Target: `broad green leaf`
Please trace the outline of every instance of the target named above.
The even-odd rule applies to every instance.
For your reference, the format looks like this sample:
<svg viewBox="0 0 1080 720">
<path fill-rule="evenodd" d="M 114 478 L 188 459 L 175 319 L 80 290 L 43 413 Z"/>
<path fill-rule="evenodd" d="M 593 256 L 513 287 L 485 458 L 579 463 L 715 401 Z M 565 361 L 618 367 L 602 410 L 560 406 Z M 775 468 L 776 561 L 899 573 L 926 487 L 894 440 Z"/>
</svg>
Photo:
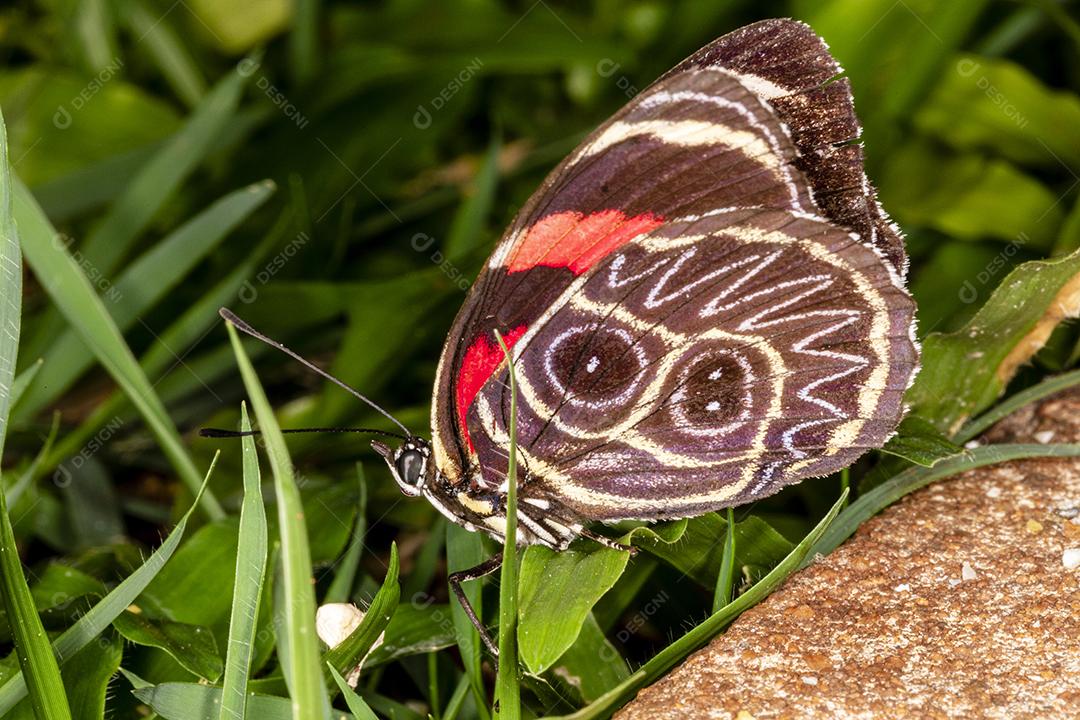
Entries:
<svg viewBox="0 0 1080 720">
<path fill-rule="evenodd" d="M 188 0 L 190 9 L 209 30 L 213 41 L 229 54 L 235 54 L 249 50 L 266 42 L 284 29 L 289 21 L 294 5 L 286 0 L 240 0 L 228 3 L 221 3 L 210 0 Z"/>
<path fill-rule="evenodd" d="M 954 330 L 970 319 L 978 309 L 979 304 L 1014 267 L 1031 256 L 1021 245 L 1011 244 L 1002 248 L 998 243 L 961 240 L 941 240 L 935 231 L 920 230 L 916 233 L 934 236 L 932 254 L 923 257 L 909 282 L 909 289 L 918 306 L 917 329 L 924 335 L 931 330 L 942 331 Z"/>
<path fill-rule="evenodd" d="M 197 676 L 214 682 L 221 676 L 223 664 L 212 633 L 206 627 L 157 618 L 149 618 L 145 614 L 128 611 L 118 616 L 113 622 L 113 626 L 128 641 L 140 645 L 159 648 L 167 653 L 183 667 Z"/>
<path fill-rule="evenodd" d="M 285 640 L 288 653 L 279 653 L 284 661 L 285 675 L 289 681 L 295 720 L 320 720 L 330 706 L 322 676 L 315 622 L 316 610 L 308 536 L 300 494 L 294 478 L 293 468 L 284 439 L 264 390 L 240 342 L 233 324 L 229 321 L 227 328 L 243 381 L 257 418 L 266 447 L 274 480 L 281 555 L 282 581 L 280 591 L 284 598 L 283 620 L 287 634 Z"/>
<path fill-rule="evenodd" d="M 955 156 L 926 141 L 912 141 L 897 150 L 881 179 L 881 195 L 890 210 L 903 224 L 931 228 L 955 238 L 969 240 L 993 238 L 1012 244 L 1012 250 L 1002 250 L 1002 261 L 1006 261 L 1019 249 L 1047 251 L 1053 246 L 1063 219 L 1057 193 L 1005 160 L 972 155 Z M 920 183 L 911 182 L 912 177 L 920 177 Z"/>
<path fill-rule="evenodd" d="M 618 651 L 607 639 L 590 612 L 582 625 L 580 633 L 574 642 L 550 668 L 550 675 L 560 682 L 569 686 L 584 703 L 592 702 L 628 678 L 629 669 Z"/>
<path fill-rule="evenodd" d="M 177 430 L 146 376 L 142 371 L 80 265 L 55 239 L 57 235 L 27 190 L 18 185 L 15 204 L 22 207 L 22 245 L 28 263 L 56 305 L 110 374 L 127 394 L 153 432 L 166 455 L 193 494 L 201 486 L 199 473 L 183 445 Z M 207 492 L 202 500 L 204 510 L 212 518 L 220 518 L 225 514 L 211 493 Z"/>
<path fill-rule="evenodd" d="M 1023 67 L 1008 60 L 964 54 L 951 58 L 936 88 L 914 116 L 915 127 L 962 151 L 991 152 L 1021 164 L 1042 166 L 1057 170 L 1080 167 L 1080 99 L 1076 94 L 1050 89 Z"/>
<path fill-rule="evenodd" d="M 722 563 L 727 524 L 725 519 L 715 512 L 686 521 L 685 532 L 680 535 L 677 542 L 653 540 L 644 535 L 634 543 L 669 564 L 705 588 L 714 588 Z M 792 550 L 792 544 L 763 520 L 755 516 L 750 516 L 735 526 L 735 570 L 738 575 L 744 567 L 771 568 Z"/>
<path fill-rule="evenodd" d="M 110 633 L 105 633 L 94 642 L 88 644 L 76 653 L 65 663 L 63 677 L 69 703 L 72 709 L 72 720 L 98 720 L 108 716 L 106 709 L 106 701 L 109 696 L 109 686 L 120 665 L 123 653 L 123 645 L 121 639 Z"/>
<path fill-rule="evenodd" d="M 275 189 L 272 183 L 260 182 L 226 195 L 176 229 L 126 268 L 113 284 L 102 278 L 98 283 L 106 307 L 118 329 L 122 332 L 129 329 L 175 288 L 225 237 L 268 199 Z M 70 385 L 92 365 L 93 359 L 75 330 L 67 329 L 51 344 L 36 383 L 30 388 L 18 410 L 18 416 L 24 423 L 69 389 Z"/>
<path fill-rule="evenodd" d="M 451 608 L 448 604 L 432 604 L 430 598 L 415 597 L 408 603 L 399 604 L 385 630 L 385 641 L 370 653 L 364 662 L 364 667 L 375 667 L 407 656 L 434 652 L 455 645 L 455 636 Z"/>
<path fill-rule="evenodd" d="M 140 596 L 138 603 L 149 615 L 211 628 L 222 645 L 226 642 L 227 632 L 225 625 L 230 616 L 231 602 L 235 589 L 237 554 L 237 522 L 234 517 L 199 527 L 177 552 L 169 564 Z"/>
<path fill-rule="evenodd" d="M 68 602 L 77 597 L 90 594 L 105 595 L 105 584 L 96 578 L 71 566 L 57 562 L 51 562 L 38 572 L 31 590 L 37 608 L 41 610 Z"/>
<path fill-rule="evenodd" d="M 63 679 L 68 703 L 71 709 L 73 720 L 99 720 L 106 715 L 106 701 L 109 696 L 109 684 L 118 668 L 122 655 L 122 642 L 114 633 L 106 633 L 74 654 L 65 664 Z M 4 715 L 5 720 L 37 720 L 28 699 L 24 699 Z M 17 671 L 18 665 L 13 656 L 0 661 L 0 680 L 6 679 L 12 670 Z"/>
<path fill-rule="evenodd" d="M 0 104 L 4 109 L 12 143 L 11 156 L 19 159 L 18 172 L 23 182 L 32 187 L 62 177 L 159 141 L 175 131 L 179 124 L 177 115 L 167 102 L 117 76 L 118 66 L 104 76 L 108 79 L 88 103 L 79 94 L 86 86 L 87 78 L 81 74 L 62 69 L 54 64 L 41 62 L 15 70 L 9 63 L 0 75 Z"/>
<path fill-rule="evenodd" d="M 897 456 L 921 466 L 930 467 L 943 458 L 964 451 L 960 447 L 943 436 L 934 425 L 915 415 L 907 417 L 901 422 L 896 435 L 886 443 L 881 452 Z"/>
<path fill-rule="evenodd" d="M 29 678 L 28 687 L 31 702 L 38 720 L 62 720 L 71 716 L 57 661 L 44 629 L 25 577 L 8 509 L 4 486 L 0 482 L 0 599 L 7 613 L 14 638 L 15 649 L 23 675 Z M 0 457 L 4 446 L 10 407 L 10 389 L 14 382 L 21 323 L 22 268 L 18 237 L 13 216 L 12 192 L 6 130 L 0 114 Z"/>
<path fill-rule="evenodd" d="M 744 611 L 764 599 L 785 579 L 799 568 L 834 520 L 847 499 L 846 489 L 831 509 L 805 538 L 778 564 L 764 577 L 736 599 L 666 647 L 621 683 L 581 710 L 566 716 L 563 720 L 596 720 L 609 717 L 613 711 L 627 701 L 643 686 L 655 680 L 718 634 Z"/>
<path fill-rule="evenodd" d="M 922 368 L 907 396 L 915 413 L 949 435 L 954 434 L 966 420 L 989 406 L 1005 389 L 1019 367 L 1033 356 L 1063 319 L 1076 316 L 1080 308 L 1080 255 L 1079 251 L 1063 258 L 1025 263 L 1009 274 L 969 323 L 954 333 L 944 334 L 932 333 L 923 343 Z"/>
<path fill-rule="evenodd" d="M 533 545 L 526 548 L 521 562 L 519 588 L 518 642 L 520 657 L 528 671 L 537 674 L 543 673 L 574 643 L 593 606 L 615 583 L 627 565 L 629 552 L 603 547 L 589 541 L 582 541 L 559 553 L 545 546 Z"/>
<path fill-rule="evenodd" d="M 195 501 L 162 543 L 146 561 L 52 643 L 53 652 L 62 663 L 100 635 L 135 599 L 164 566 L 175 551 L 183 535 L 188 520 L 198 504 L 200 494 L 196 494 Z M 22 672 L 0 684 L 0 716 L 4 715 L 27 694 L 27 688 Z M 203 487 L 208 482 L 213 469 L 213 462 L 203 482 Z"/>
<path fill-rule="evenodd" d="M 234 586 L 229 625 L 229 631 L 221 713 L 222 720 L 244 717 L 247 694 L 247 685 L 251 664 L 268 552 L 268 530 L 261 489 L 260 471 L 254 438 L 249 434 L 242 440 L 244 494 L 240 518 L 235 573 L 237 580 Z M 251 431 L 246 405 L 241 405 L 241 431 Z"/>
</svg>

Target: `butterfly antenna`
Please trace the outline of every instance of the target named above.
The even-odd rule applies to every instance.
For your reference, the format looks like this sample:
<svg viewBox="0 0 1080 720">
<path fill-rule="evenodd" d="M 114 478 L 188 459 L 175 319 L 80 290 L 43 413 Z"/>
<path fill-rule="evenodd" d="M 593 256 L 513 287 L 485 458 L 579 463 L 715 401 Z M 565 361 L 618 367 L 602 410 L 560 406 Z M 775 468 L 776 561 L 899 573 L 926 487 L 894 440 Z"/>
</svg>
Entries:
<svg viewBox="0 0 1080 720">
<path fill-rule="evenodd" d="M 288 355 L 312 371 L 330 381 L 362 401 L 381 414 L 403 430 L 406 437 L 413 437 L 412 433 L 399 421 L 387 411 L 358 391 L 279 342 L 272 339 L 256 330 L 226 307 L 219 308 L 219 314 L 239 330 L 275 348 Z"/>
<path fill-rule="evenodd" d="M 407 441 L 408 437 L 394 432 L 367 428 L 345 427 L 318 427 L 316 428 L 304 428 L 282 429 L 282 434 L 313 433 L 363 433 L 396 438 Z M 262 434 L 260 430 L 239 431 L 217 428 L 202 428 L 198 431 L 200 436 L 206 438 L 238 438 Z"/>
</svg>

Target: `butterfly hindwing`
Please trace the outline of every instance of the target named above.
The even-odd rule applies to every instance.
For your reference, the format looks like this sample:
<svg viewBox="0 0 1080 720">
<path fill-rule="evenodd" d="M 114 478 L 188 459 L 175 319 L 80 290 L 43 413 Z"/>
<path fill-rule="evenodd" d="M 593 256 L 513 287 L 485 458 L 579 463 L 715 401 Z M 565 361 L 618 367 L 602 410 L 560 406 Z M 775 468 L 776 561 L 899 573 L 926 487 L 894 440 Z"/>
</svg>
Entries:
<svg viewBox="0 0 1080 720">
<path fill-rule="evenodd" d="M 673 221 L 624 245 L 566 290 L 535 325 L 521 336 L 513 351 L 519 384 L 518 429 L 522 476 L 534 478 L 522 495 L 554 501 L 589 519 L 683 517 L 761 497 L 802 478 L 826 474 L 849 464 L 868 448 L 881 446 L 903 414 L 902 398 L 917 362 L 910 330 L 913 305 L 895 272 L 850 234 L 823 220 L 781 210 L 725 210 L 702 218 Z M 505 476 L 509 400 L 504 366 L 480 392 L 468 418 L 484 476 L 495 481 Z"/>
</svg>

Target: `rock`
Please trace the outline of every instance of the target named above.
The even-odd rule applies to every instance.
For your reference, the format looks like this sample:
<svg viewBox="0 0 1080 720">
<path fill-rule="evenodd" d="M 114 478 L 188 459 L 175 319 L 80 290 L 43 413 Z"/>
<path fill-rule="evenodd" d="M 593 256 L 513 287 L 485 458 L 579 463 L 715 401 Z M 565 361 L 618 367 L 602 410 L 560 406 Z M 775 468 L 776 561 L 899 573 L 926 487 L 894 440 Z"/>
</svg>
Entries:
<svg viewBox="0 0 1080 720">
<path fill-rule="evenodd" d="M 1080 547 L 1076 508 L 1080 506 L 1080 459 L 1020 461 L 981 469 L 930 486 L 902 500 L 868 522 L 842 547 L 794 576 L 765 601 L 743 614 L 727 631 L 615 715 L 620 720 L 657 720 L 680 718 L 959 718 L 1080 717 Z M 979 442 L 1026 442 L 1052 436 L 1055 442 L 1080 442 L 1080 392 L 1068 392 L 1016 413 L 990 430 Z"/>
</svg>

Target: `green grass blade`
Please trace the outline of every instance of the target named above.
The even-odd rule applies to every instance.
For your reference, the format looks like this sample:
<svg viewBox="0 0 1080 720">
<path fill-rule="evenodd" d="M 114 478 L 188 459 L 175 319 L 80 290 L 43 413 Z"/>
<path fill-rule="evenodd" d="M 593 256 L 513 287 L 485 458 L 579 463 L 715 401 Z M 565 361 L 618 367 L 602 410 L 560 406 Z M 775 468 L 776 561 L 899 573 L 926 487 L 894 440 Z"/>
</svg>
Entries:
<svg viewBox="0 0 1080 720">
<path fill-rule="evenodd" d="M 50 297 L 98 360 L 128 396 L 141 414 L 181 479 L 194 494 L 201 486 L 201 478 L 164 406 L 126 344 L 120 332 L 78 263 L 61 244 L 54 242 L 55 233 L 28 191 L 19 184 L 15 196 L 16 205 L 22 204 L 26 210 L 24 216 L 32 221 L 20 237 L 26 260 Z M 224 517 L 224 513 L 215 497 L 208 491 L 202 494 L 203 509 L 212 520 Z"/>
<path fill-rule="evenodd" d="M 222 720 L 245 717 L 247 684 L 255 638 L 260 599 L 264 582 L 268 548 L 267 522 L 263 502 L 257 452 L 254 439 L 250 434 L 242 439 L 244 495 L 240 518 L 238 548 L 236 563 L 236 579 L 229 623 L 229 635 L 223 683 L 221 714 Z M 247 432 L 251 429 L 246 406 L 241 405 L 241 430 Z"/>
<path fill-rule="evenodd" d="M 1031 403 L 1080 384 L 1080 369 L 1046 379 L 1034 386 L 1014 394 L 985 413 L 976 418 L 963 427 L 953 440 L 958 443 L 964 443 L 980 434 L 1005 417 Z"/>
<path fill-rule="evenodd" d="M 933 482 L 971 469 L 1013 460 L 1041 457 L 1080 457 L 1080 444 L 997 444 L 977 448 L 940 460 L 931 468 L 917 466 L 905 470 L 860 496 L 846 508 L 814 547 L 813 554 L 828 554 L 845 540 L 864 522 L 905 495 Z"/>
<path fill-rule="evenodd" d="M 8 400 L 8 403 L 6 407 L 10 408 L 15 406 L 33 382 L 43 363 L 40 358 L 15 377 Z"/>
<path fill-rule="evenodd" d="M 232 324 L 226 323 L 242 378 L 264 438 L 275 485 L 279 526 L 283 585 L 281 589 L 284 599 L 284 625 L 288 636 L 285 672 L 292 696 L 293 717 L 299 720 L 322 720 L 329 703 L 322 675 L 315 621 L 316 609 L 309 544 L 300 493 L 294 479 L 293 468 L 284 439 L 266 395 Z"/>
<path fill-rule="evenodd" d="M 364 546 L 364 540 L 367 529 L 367 484 L 362 464 L 357 463 L 358 502 L 356 518 L 354 522 L 348 548 L 339 561 L 334 578 L 324 597 L 323 603 L 338 603 L 349 602 L 355 585 L 357 571 Z"/>
<path fill-rule="evenodd" d="M 290 215 L 286 211 L 262 242 L 227 276 L 207 291 L 170 326 L 160 334 L 148 351 L 139 360 L 140 366 L 148 377 L 153 379 L 163 398 L 167 398 L 170 384 L 162 375 L 176 362 L 176 349 L 191 347 L 204 337 L 209 327 L 219 319 L 217 309 L 235 299 L 266 254 L 280 239 L 290 224 Z M 49 472 L 65 459 L 76 453 L 104 426 L 127 411 L 128 399 L 122 392 L 115 392 L 99 404 L 85 421 L 65 435 L 41 465 L 39 472 L 43 474 Z M 193 376 L 210 382 L 213 377 L 189 364 Z M 228 367 L 234 366 L 230 351 Z"/>
<path fill-rule="evenodd" d="M 34 713 L 38 720 L 71 718 L 70 711 L 58 665 L 25 578 L 8 510 L 5 492 L 0 482 L 0 594 L 12 631 L 16 654 L 28 687 Z M 4 444 L 15 372 L 21 321 L 22 272 L 18 238 L 13 218 L 11 185 L 5 125 L 0 115 L 0 456 Z"/>
<path fill-rule="evenodd" d="M 117 281 L 103 291 L 104 299 L 111 301 L 108 308 L 115 324 L 122 332 L 127 330 L 158 303 L 234 229 L 269 198 L 274 189 L 273 183 L 263 181 L 230 193 L 217 201 L 172 232 L 126 268 Z M 18 420 L 26 421 L 65 392 L 93 363 L 76 331 L 69 328 L 49 347 L 41 374 L 18 408 Z"/>
<path fill-rule="evenodd" d="M 324 660 L 331 667 L 342 673 L 348 673 L 365 658 L 370 650 L 389 623 L 400 601 L 399 568 L 397 545 L 392 543 L 390 559 L 384 582 L 366 610 L 364 618 L 354 631 L 338 645 L 327 651 Z"/>
<path fill-rule="evenodd" d="M 480 637 L 458 602 L 451 602 L 450 611 L 456 642 L 466 674 L 469 678 L 475 706 L 480 717 L 485 720 L 489 717 L 482 667 L 483 660 Z M 485 560 L 482 538 L 479 533 L 471 532 L 454 523 L 449 523 L 446 528 L 447 573 L 453 573 L 476 566 Z M 479 581 L 463 585 L 462 590 L 479 617 L 483 618 L 482 588 Z"/>
<path fill-rule="evenodd" d="M 691 653 L 703 646 L 744 611 L 761 601 L 792 573 L 798 569 L 837 516 L 848 495 L 846 490 L 830 510 L 807 536 L 775 567 L 763 578 L 746 592 L 672 643 L 635 672 L 625 681 L 584 708 L 563 718 L 563 720 L 596 720 L 609 717 L 613 711 L 631 698 L 638 689 L 659 677 Z"/>
<path fill-rule="evenodd" d="M 151 58 L 155 62 L 166 81 L 181 100 L 190 107 L 196 105 L 207 91 L 204 77 L 170 22 L 168 16 L 150 12 L 140 0 L 128 0 L 123 4 L 124 18 L 134 35 L 140 39 L 140 45 L 146 48 Z"/>
<path fill-rule="evenodd" d="M 118 585 L 52 643 L 52 650 L 61 664 L 97 637 L 110 626 L 114 619 L 127 609 L 160 571 L 176 550 L 184 533 L 188 520 L 199 503 L 200 496 L 211 476 L 217 459 L 215 455 L 194 502 L 162 543 L 141 566 Z M 21 671 L 7 680 L 0 688 L 0 717 L 2 717 L 27 695 L 27 685 Z"/>
<path fill-rule="evenodd" d="M 499 177 L 498 162 L 502 147 L 501 139 L 495 134 L 490 142 L 482 163 L 472 183 L 472 193 L 468 194 L 453 216 L 444 247 L 445 255 L 455 262 L 461 261 L 485 245 L 485 225 L 493 208 Z"/>
<path fill-rule="evenodd" d="M 362 698 L 358 696 L 341 675 L 332 665 L 328 665 L 329 671 L 332 675 L 344 698 L 349 709 L 358 720 L 377 720 L 376 715 Z"/>
<path fill-rule="evenodd" d="M 0 457 L 3 450 L 10 410 L 16 392 L 21 394 L 27 385 L 15 388 L 15 372 L 21 325 L 22 277 L 22 262 L 13 210 L 13 189 L 8 154 L 7 132 L 2 114 L 0 114 Z"/>
<path fill-rule="evenodd" d="M 731 602 L 733 589 L 734 579 L 733 571 L 736 546 L 735 541 L 735 527 L 734 512 L 732 508 L 728 508 L 724 550 L 714 595 L 712 612 L 715 613 Z"/>
<path fill-rule="evenodd" d="M 135 240 L 173 193 L 204 159 L 214 143 L 215 138 L 224 131 L 236 112 L 245 77 L 241 72 L 232 71 L 218 83 L 195 109 L 185 124 L 139 172 L 111 206 L 106 216 L 88 237 L 82 250 L 87 262 L 93 265 L 102 276 L 109 277 L 130 249 Z"/>
<path fill-rule="evenodd" d="M 294 82 L 301 86 L 313 77 L 317 66 L 319 0 L 298 0 L 294 7 L 293 29 L 289 39 L 290 66 Z"/>
<path fill-rule="evenodd" d="M 517 604 L 518 578 L 516 535 L 517 516 L 516 511 L 517 484 L 516 447 L 516 381 L 512 358 L 503 337 L 496 330 L 496 335 L 507 361 L 510 391 L 509 448 L 507 481 L 508 487 L 506 506 L 506 529 L 500 580 L 499 666 L 496 681 L 495 695 L 497 706 L 496 714 L 500 720 L 518 720 L 521 716 L 520 688 L 518 681 L 518 662 L 516 642 L 518 609 Z"/>
</svg>

